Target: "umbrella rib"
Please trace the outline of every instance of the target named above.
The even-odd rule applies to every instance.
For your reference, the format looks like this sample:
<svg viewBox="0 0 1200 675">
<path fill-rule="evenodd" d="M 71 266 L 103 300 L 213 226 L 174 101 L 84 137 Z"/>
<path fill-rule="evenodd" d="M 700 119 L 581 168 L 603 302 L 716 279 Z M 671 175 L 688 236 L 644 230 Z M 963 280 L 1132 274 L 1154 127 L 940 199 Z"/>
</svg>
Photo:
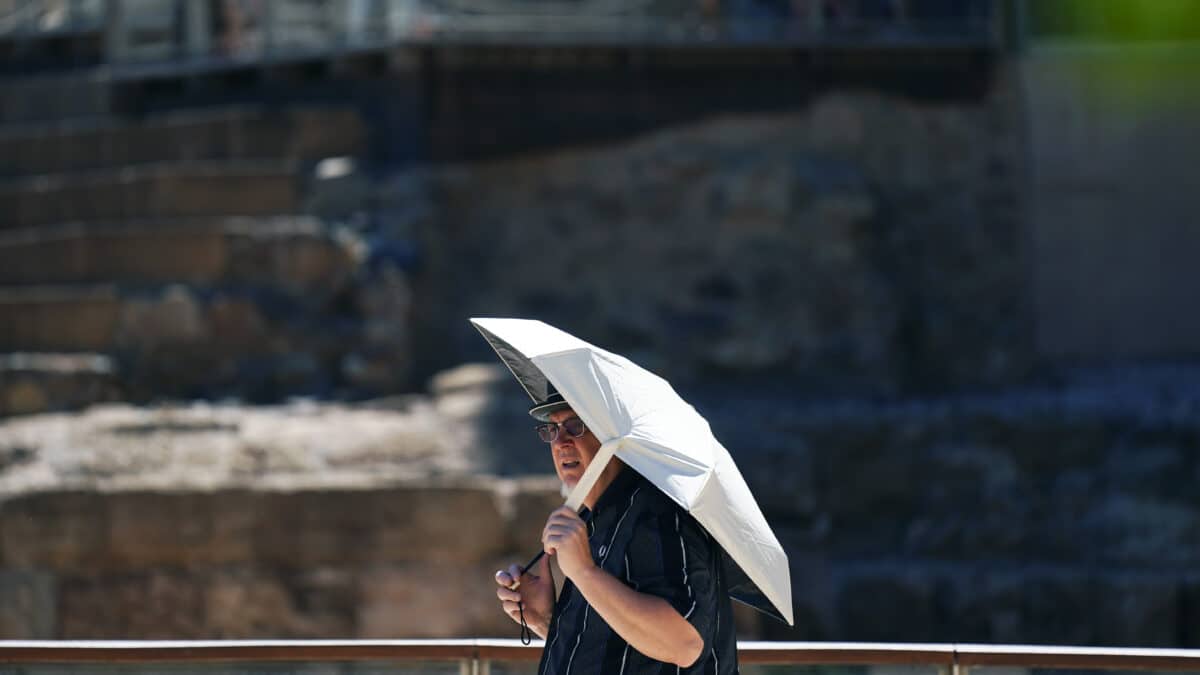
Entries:
<svg viewBox="0 0 1200 675">
<path fill-rule="evenodd" d="M 489 332 L 472 319 L 471 323 L 477 330 L 496 354 L 501 362 L 531 399 L 533 402 L 538 403 L 538 398 L 529 390 L 524 381 L 513 368 L 497 347 L 492 338 L 499 340 L 499 337 L 493 335 L 489 338 Z M 513 353 L 519 353 L 513 346 L 505 341 L 501 340 Z M 528 359 L 532 365 L 532 359 Z"/>
</svg>

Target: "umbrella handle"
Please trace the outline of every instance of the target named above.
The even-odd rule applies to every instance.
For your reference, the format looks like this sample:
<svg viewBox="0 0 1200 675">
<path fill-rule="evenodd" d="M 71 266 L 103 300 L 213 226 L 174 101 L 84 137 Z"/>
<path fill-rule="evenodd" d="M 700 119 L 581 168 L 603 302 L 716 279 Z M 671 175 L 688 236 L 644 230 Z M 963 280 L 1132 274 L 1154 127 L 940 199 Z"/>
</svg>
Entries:
<svg viewBox="0 0 1200 675">
<path fill-rule="evenodd" d="M 522 576 L 535 566 L 545 554 L 544 548 L 536 554 L 520 571 L 520 575 Z M 586 525 L 592 521 L 592 513 L 585 505 L 579 509 L 578 514 Z M 510 588 L 515 591 L 520 586 L 520 578 L 518 577 Z"/>
<path fill-rule="evenodd" d="M 520 577 L 524 575 L 538 563 L 545 554 L 545 549 L 540 551 L 521 569 L 518 577 L 510 587 L 511 591 L 519 588 L 520 584 Z M 521 632 L 520 636 L 522 644 L 529 645 L 532 640 L 532 633 L 525 620 L 523 612 L 523 603 L 518 602 L 520 614 Z M 591 522 L 593 513 L 585 506 L 580 508 L 578 513 L 586 524 Z"/>
</svg>

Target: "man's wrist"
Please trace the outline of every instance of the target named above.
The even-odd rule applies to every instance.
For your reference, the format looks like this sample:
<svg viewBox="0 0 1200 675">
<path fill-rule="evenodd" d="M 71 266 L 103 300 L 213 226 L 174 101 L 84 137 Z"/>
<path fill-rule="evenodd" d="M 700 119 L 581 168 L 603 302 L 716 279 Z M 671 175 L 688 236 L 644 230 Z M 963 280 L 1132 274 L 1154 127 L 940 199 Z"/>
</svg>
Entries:
<svg viewBox="0 0 1200 675">
<path fill-rule="evenodd" d="M 573 575 L 569 577 L 577 589 L 584 592 L 594 584 L 598 574 L 603 574 L 603 570 L 593 562 Z"/>
</svg>

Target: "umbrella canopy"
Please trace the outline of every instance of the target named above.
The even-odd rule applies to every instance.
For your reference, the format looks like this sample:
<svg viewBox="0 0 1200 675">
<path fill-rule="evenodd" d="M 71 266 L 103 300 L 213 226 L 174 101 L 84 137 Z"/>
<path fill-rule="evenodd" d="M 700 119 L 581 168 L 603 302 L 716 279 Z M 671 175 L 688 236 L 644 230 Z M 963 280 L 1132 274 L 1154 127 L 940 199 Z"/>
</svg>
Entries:
<svg viewBox="0 0 1200 675">
<path fill-rule="evenodd" d="M 610 353 L 535 319 L 471 319 L 535 403 L 541 403 L 556 389 L 603 445 L 566 502 L 576 509 L 613 454 L 688 511 L 726 551 L 730 596 L 792 625 L 793 620 L 788 560 L 729 453 L 713 435 L 707 421 L 664 380 L 623 357 Z"/>
</svg>

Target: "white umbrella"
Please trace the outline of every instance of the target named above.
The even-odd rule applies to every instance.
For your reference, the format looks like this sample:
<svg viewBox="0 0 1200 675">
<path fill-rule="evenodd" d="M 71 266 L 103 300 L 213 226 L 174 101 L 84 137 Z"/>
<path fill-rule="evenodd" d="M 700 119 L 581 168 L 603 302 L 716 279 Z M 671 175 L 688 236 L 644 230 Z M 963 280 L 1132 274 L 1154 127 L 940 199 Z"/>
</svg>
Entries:
<svg viewBox="0 0 1200 675">
<path fill-rule="evenodd" d="M 688 511 L 710 533 L 736 565 L 728 566 L 731 597 L 793 624 L 789 561 L 728 452 L 713 435 L 708 422 L 663 379 L 620 356 L 601 349 L 535 319 L 471 319 L 536 404 L 545 401 L 554 387 L 603 445 L 565 502 L 576 510 L 613 454 Z"/>
</svg>

